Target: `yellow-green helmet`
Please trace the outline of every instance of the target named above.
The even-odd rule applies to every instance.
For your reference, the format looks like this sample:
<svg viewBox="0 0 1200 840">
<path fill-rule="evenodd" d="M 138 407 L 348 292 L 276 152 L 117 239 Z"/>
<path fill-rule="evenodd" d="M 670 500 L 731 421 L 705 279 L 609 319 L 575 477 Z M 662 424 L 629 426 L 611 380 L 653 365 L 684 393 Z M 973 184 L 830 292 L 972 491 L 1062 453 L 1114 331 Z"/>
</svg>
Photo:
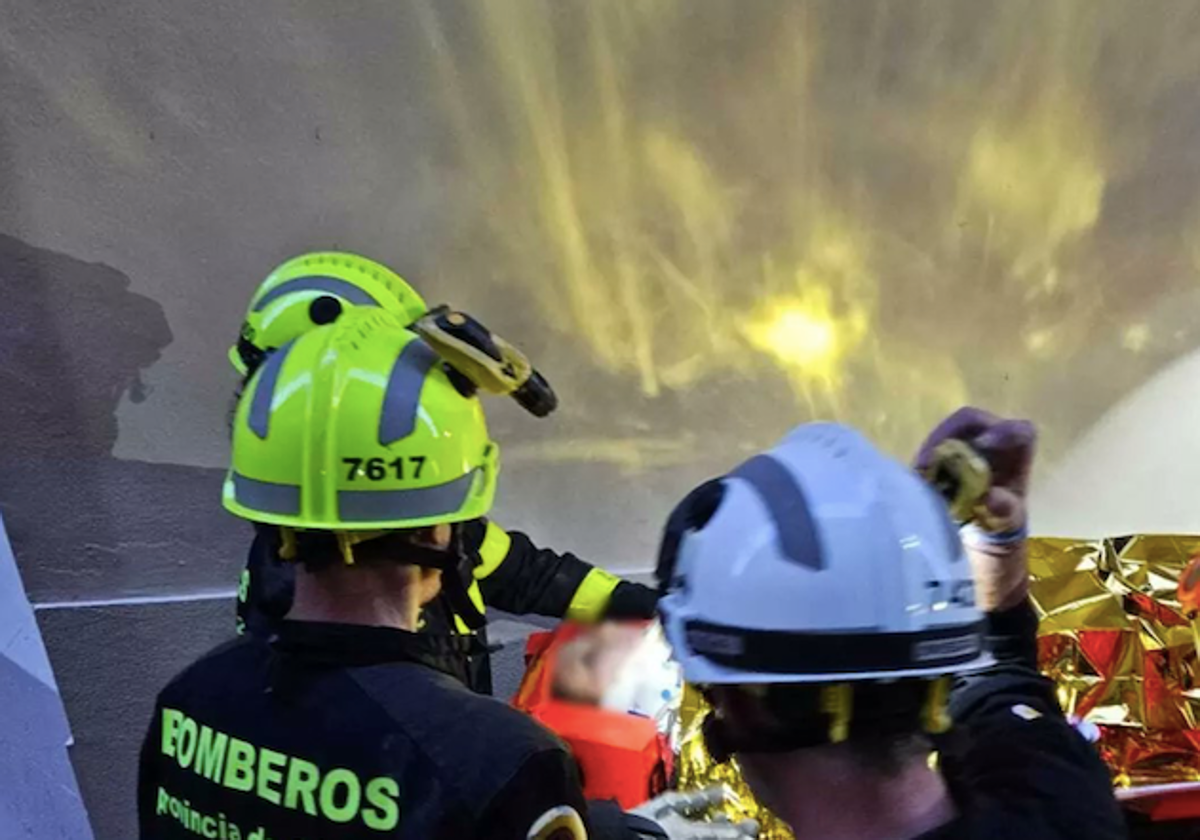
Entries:
<svg viewBox="0 0 1200 840">
<path fill-rule="evenodd" d="M 338 531 L 395 530 L 471 520 L 485 515 L 492 506 L 498 474 L 498 446 L 490 439 L 480 402 L 457 391 L 433 350 L 392 315 L 377 308 L 355 308 L 330 325 L 311 329 L 272 353 L 251 378 L 239 402 L 233 426 L 231 468 L 224 486 L 223 505 L 240 518 L 289 528 Z"/>
<path fill-rule="evenodd" d="M 314 252 L 292 258 L 275 268 L 257 289 L 251 300 L 238 341 L 229 351 L 230 362 L 243 375 L 250 373 L 264 360 L 267 354 L 315 327 L 333 322 L 346 310 L 357 307 L 379 308 L 394 315 L 405 326 L 425 314 L 427 307 L 421 296 L 400 276 L 382 264 L 358 255 L 336 252 Z"/>
</svg>

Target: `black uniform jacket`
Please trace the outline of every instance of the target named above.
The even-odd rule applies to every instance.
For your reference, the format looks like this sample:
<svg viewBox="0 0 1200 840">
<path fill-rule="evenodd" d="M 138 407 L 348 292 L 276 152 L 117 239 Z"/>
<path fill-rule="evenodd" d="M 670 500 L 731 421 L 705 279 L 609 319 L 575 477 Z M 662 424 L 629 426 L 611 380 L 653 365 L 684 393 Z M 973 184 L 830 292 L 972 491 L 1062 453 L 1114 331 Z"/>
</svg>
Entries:
<svg viewBox="0 0 1200 840">
<path fill-rule="evenodd" d="M 534 721 L 498 701 L 469 691 L 447 671 L 461 639 L 382 628 L 284 621 L 271 644 L 249 635 L 214 650 L 175 678 L 159 695 L 141 757 L 138 797 L 141 840 L 271 840 L 391 838 L 423 840 L 526 839 L 537 822 L 587 814 L 573 760 L 562 743 Z"/>
<path fill-rule="evenodd" d="M 1053 684 L 1037 672 L 1036 617 L 1027 601 L 1013 610 L 988 615 L 989 643 L 998 664 L 985 672 L 957 680 L 949 705 L 954 727 L 938 745 L 940 766 L 960 815 L 958 819 L 918 840 L 1110 840 L 1127 837 L 1122 815 L 1114 798 L 1110 779 L 1096 749 L 1065 720 L 1055 697 Z"/>
<path fill-rule="evenodd" d="M 555 618 L 567 617 L 587 621 L 603 618 L 651 618 L 655 615 L 656 596 L 651 588 L 623 580 L 572 555 L 537 547 L 523 532 L 508 532 L 486 520 L 465 523 L 467 542 L 480 558 L 471 595 L 479 607 L 489 606 L 518 615 L 533 614 Z M 267 639 L 292 605 L 295 567 L 279 559 L 275 529 L 261 528 L 253 541 L 239 590 L 237 621 L 239 631 Z M 465 656 L 463 667 L 469 687 L 480 693 L 491 694 L 492 686 L 485 631 L 481 631 Z M 468 632 L 442 597 L 424 608 L 422 630 L 437 634 Z"/>
</svg>

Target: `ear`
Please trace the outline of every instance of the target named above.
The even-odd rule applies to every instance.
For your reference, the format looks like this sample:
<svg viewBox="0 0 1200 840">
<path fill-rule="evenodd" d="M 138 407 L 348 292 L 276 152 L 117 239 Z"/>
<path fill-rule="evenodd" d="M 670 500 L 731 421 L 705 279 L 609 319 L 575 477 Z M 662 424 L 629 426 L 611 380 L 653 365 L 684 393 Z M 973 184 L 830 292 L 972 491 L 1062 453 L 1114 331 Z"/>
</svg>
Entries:
<svg viewBox="0 0 1200 840">
<path fill-rule="evenodd" d="M 404 532 L 404 538 L 409 544 L 419 546 L 427 549 L 444 550 L 448 548 L 453 539 L 454 533 L 454 525 L 443 523 L 427 526 Z"/>
<path fill-rule="evenodd" d="M 445 523 L 440 523 L 431 527 L 431 544 L 435 547 L 445 549 L 449 546 L 453 538 L 453 525 Z"/>
<path fill-rule="evenodd" d="M 423 606 L 436 598 L 441 591 L 442 573 L 440 569 L 424 567 L 415 567 L 417 575 L 416 582 L 421 604 Z"/>
</svg>

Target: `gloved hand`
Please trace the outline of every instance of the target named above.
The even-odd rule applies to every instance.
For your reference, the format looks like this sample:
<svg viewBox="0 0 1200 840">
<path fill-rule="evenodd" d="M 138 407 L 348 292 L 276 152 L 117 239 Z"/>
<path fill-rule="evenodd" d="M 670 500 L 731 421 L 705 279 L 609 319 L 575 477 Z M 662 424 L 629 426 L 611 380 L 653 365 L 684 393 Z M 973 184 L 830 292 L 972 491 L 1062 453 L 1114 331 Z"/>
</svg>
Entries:
<svg viewBox="0 0 1200 840">
<path fill-rule="evenodd" d="M 749 820 L 734 823 L 719 814 L 710 822 L 701 821 L 705 812 L 735 798 L 735 794 L 726 786 L 714 786 L 697 791 L 665 793 L 628 812 L 626 825 L 640 837 L 661 840 L 752 840 L 758 836 L 759 828 L 757 821 Z"/>
<path fill-rule="evenodd" d="M 631 581 L 622 581 L 614 588 L 604 612 L 604 618 L 613 620 L 642 619 L 652 619 L 656 617 L 657 611 L 658 593 L 656 589 Z"/>
<path fill-rule="evenodd" d="M 936 427 L 921 446 L 914 467 L 923 472 L 928 469 L 939 445 L 949 440 L 962 440 L 988 462 L 992 483 L 980 502 L 981 513 L 976 522 L 964 528 L 963 536 L 975 577 L 977 602 L 983 611 L 1000 611 L 1017 606 L 1028 594 L 1027 533 L 1027 510 L 1026 501 L 1036 442 L 1036 430 L 1030 421 L 1004 419 L 978 408 L 961 408 Z"/>
</svg>

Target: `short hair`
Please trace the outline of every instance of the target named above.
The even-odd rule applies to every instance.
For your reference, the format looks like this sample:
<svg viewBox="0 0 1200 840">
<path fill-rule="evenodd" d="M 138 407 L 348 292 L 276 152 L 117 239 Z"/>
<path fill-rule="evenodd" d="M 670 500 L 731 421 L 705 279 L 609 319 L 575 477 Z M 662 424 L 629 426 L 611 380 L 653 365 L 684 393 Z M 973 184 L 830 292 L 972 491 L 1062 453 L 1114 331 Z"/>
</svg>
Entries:
<svg viewBox="0 0 1200 840">
<path fill-rule="evenodd" d="M 934 749 L 925 729 L 933 683 L 922 679 L 904 679 L 892 681 L 843 683 L 849 705 L 841 714 L 828 708 L 828 684 L 777 684 L 724 687 L 718 692 L 721 715 L 706 723 L 713 752 L 785 751 L 837 744 L 849 750 L 866 771 L 892 778 L 915 760 L 923 759 Z"/>
<path fill-rule="evenodd" d="M 853 756 L 853 760 L 866 771 L 884 778 L 895 778 L 914 763 L 926 761 L 934 748 L 928 736 L 922 732 L 913 732 L 905 734 L 898 734 L 876 739 L 855 738 L 847 742 L 846 746 Z"/>
</svg>

